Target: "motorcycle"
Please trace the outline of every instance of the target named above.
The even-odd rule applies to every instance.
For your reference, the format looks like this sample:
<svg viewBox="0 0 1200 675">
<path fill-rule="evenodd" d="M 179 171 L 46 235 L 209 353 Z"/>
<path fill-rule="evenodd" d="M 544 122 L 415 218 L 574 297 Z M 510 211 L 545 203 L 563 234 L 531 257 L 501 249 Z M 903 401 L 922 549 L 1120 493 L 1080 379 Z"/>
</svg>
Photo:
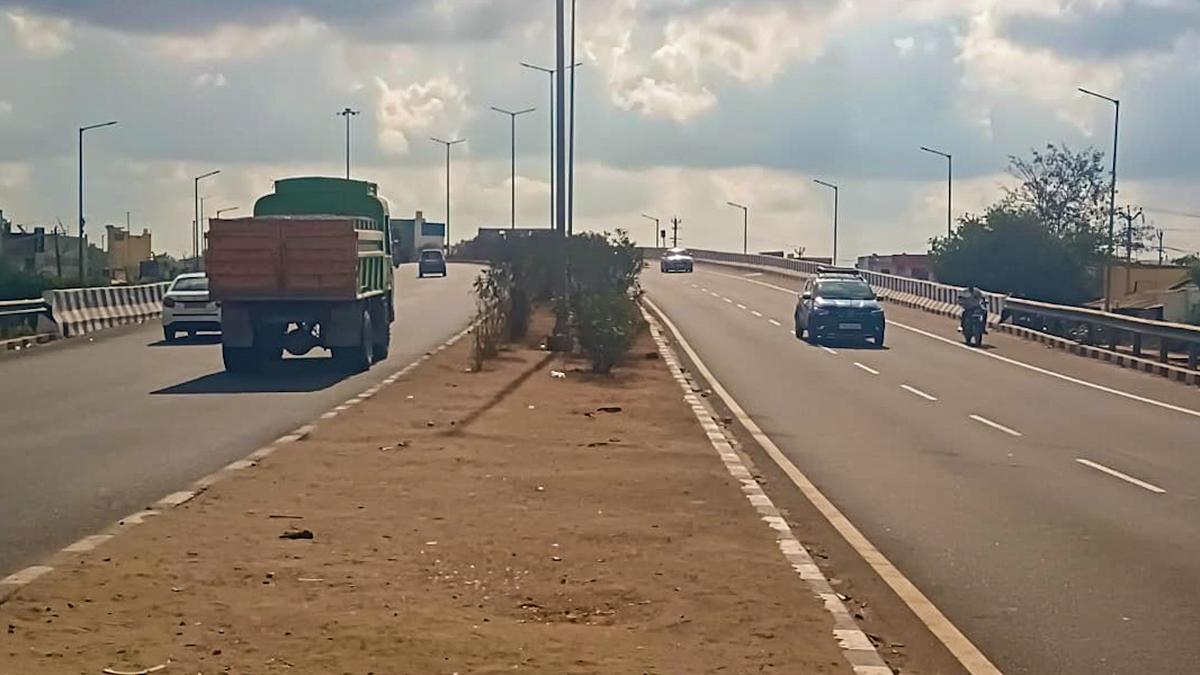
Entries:
<svg viewBox="0 0 1200 675">
<path fill-rule="evenodd" d="M 985 330 L 986 313 L 980 306 L 972 309 L 967 310 L 963 320 L 963 328 L 962 330 L 965 343 L 969 346 L 981 347 Z"/>
</svg>

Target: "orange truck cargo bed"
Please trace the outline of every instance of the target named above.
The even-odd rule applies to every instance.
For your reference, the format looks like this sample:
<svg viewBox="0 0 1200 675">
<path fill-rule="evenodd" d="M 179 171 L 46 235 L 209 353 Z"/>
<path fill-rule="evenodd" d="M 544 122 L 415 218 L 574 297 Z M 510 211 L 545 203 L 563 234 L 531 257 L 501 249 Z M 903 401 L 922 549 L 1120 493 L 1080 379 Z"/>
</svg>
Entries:
<svg viewBox="0 0 1200 675">
<path fill-rule="evenodd" d="M 354 300 L 359 293 L 359 237 L 357 226 L 361 219 L 338 216 L 273 216 L 210 220 L 206 261 L 211 297 L 216 300 Z"/>
</svg>

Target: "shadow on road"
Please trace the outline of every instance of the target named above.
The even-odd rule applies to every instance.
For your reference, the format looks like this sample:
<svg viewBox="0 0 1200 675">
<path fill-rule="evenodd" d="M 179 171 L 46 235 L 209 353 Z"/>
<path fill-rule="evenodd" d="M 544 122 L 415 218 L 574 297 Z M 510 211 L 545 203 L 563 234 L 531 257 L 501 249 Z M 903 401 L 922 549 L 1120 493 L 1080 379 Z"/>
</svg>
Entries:
<svg viewBox="0 0 1200 675">
<path fill-rule="evenodd" d="M 175 347 L 206 346 L 219 345 L 221 342 L 221 334 L 202 334 L 192 337 L 182 338 L 172 342 L 168 342 L 164 340 L 160 340 L 148 344 L 149 347 Z"/>
<path fill-rule="evenodd" d="M 219 372 L 209 374 L 178 384 L 151 392 L 156 395 L 231 394 L 236 393 L 306 393 L 327 389 L 351 375 L 334 365 L 331 359 L 321 358 L 286 359 L 262 373 L 242 374 Z"/>
</svg>

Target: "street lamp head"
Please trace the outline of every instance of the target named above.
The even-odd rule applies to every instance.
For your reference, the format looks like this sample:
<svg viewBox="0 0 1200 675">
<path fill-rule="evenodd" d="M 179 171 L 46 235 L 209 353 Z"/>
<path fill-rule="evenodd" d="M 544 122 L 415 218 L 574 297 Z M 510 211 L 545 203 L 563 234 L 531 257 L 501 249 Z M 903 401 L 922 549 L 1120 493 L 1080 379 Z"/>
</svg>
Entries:
<svg viewBox="0 0 1200 675">
<path fill-rule="evenodd" d="M 813 182 L 836 190 L 838 189 L 838 186 L 832 183 L 827 182 L 819 179 L 813 179 Z"/>
<path fill-rule="evenodd" d="M 437 143 L 448 146 L 452 146 L 466 141 L 466 138 L 461 139 L 457 139 L 452 141 L 448 141 L 440 139 L 435 137 L 431 137 L 431 140 Z"/>
<path fill-rule="evenodd" d="M 196 181 L 216 175 L 220 173 L 220 170 L 215 170 L 195 177 Z"/>
<path fill-rule="evenodd" d="M 748 206 L 737 203 L 731 201 L 727 201 L 727 205 L 736 208 L 744 210 L 748 210 Z"/>
<path fill-rule="evenodd" d="M 925 146 L 920 146 L 920 150 L 943 157 L 948 159 L 952 156 L 948 153 Z"/>
<path fill-rule="evenodd" d="M 1119 105 L 1119 100 L 1081 87 L 1076 89 L 1081 93 L 1108 101 L 1116 105 Z"/>
<path fill-rule="evenodd" d="M 657 223 L 659 222 L 659 218 L 648 215 L 643 213 L 642 217 L 653 221 Z"/>
<path fill-rule="evenodd" d="M 81 133 L 88 130 L 106 127 L 116 125 L 118 124 L 118 121 L 112 121 L 80 127 L 80 131 Z"/>
</svg>

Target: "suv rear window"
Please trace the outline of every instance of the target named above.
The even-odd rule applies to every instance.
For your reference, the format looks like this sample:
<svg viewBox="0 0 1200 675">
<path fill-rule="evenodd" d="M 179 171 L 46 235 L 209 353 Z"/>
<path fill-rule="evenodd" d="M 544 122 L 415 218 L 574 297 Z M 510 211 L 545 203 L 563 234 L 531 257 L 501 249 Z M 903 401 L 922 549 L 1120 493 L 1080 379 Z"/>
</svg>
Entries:
<svg viewBox="0 0 1200 675">
<path fill-rule="evenodd" d="M 441 252 L 436 250 L 426 250 L 422 251 L 420 255 L 422 259 L 429 260 L 434 260 L 441 259 L 443 256 Z"/>
</svg>

